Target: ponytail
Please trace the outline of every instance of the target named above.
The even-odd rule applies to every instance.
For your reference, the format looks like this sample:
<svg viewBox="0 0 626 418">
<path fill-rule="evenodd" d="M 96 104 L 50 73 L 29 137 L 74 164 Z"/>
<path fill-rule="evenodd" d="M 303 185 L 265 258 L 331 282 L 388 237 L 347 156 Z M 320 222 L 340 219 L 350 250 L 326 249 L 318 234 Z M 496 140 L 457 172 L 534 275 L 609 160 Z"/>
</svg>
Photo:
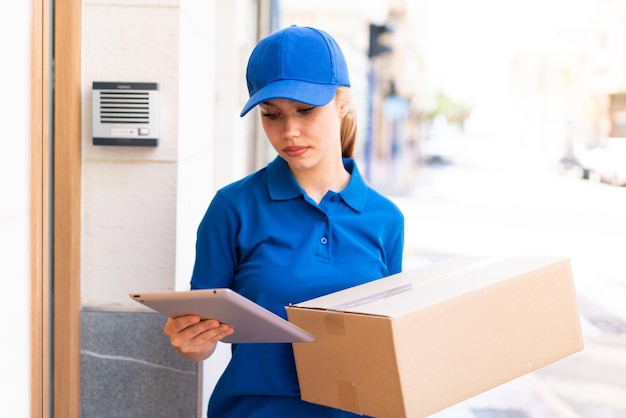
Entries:
<svg viewBox="0 0 626 418">
<path fill-rule="evenodd" d="M 342 119 L 340 129 L 340 137 L 342 153 L 342 157 L 347 158 L 352 158 L 356 141 L 357 127 L 356 113 L 353 106 L 352 99 L 349 88 L 345 87 L 339 87 L 337 90 L 336 96 L 340 101 L 344 101 L 348 103 L 348 111 Z"/>
</svg>

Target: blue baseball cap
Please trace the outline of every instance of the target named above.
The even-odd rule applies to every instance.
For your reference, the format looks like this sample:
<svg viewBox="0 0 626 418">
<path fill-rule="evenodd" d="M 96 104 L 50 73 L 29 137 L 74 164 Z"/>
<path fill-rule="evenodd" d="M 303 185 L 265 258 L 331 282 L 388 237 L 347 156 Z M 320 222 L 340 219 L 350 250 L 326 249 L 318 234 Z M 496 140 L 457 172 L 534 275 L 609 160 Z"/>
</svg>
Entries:
<svg viewBox="0 0 626 418">
<path fill-rule="evenodd" d="M 350 86 L 349 75 L 345 59 L 336 41 L 324 31 L 309 27 L 300 27 L 294 25 L 276 32 L 264 38 L 256 45 L 249 58 L 246 75 L 248 91 L 250 96 L 239 116 L 243 116 L 258 104 L 273 99 L 287 99 L 315 106 L 327 105 L 333 99 L 338 86 Z"/>
</svg>

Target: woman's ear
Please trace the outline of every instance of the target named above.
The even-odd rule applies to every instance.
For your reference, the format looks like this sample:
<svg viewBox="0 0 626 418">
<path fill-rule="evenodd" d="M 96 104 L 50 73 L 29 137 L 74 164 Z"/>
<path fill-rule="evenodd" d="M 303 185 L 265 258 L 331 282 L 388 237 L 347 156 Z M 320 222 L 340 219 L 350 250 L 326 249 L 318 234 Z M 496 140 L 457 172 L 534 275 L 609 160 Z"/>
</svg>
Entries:
<svg viewBox="0 0 626 418">
<path fill-rule="evenodd" d="M 350 109 L 350 105 L 348 102 L 344 101 L 339 101 L 338 104 L 338 108 L 339 118 L 342 119 L 349 113 Z"/>
</svg>

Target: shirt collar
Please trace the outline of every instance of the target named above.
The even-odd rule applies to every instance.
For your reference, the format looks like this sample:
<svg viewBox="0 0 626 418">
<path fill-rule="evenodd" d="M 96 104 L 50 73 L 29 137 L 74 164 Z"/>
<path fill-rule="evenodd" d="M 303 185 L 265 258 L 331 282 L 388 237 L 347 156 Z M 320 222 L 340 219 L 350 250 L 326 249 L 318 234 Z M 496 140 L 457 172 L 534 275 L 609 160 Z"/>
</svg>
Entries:
<svg viewBox="0 0 626 418">
<path fill-rule="evenodd" d="M 278 156 L 268 164 L 267 171 L 268 187 L 270 198 L 274 200 L 286 200 L 295 198 L 304 194 L 304 192 L 289 169 L 288 165 L 282 157 Z M 357 167 L 354 160 L 350 158 L 343 158 L 343 164 L 346 169 L 351 175 L 350 181 L 346 188 L 339 193 L 344 202 L 357 212 L 360 212 L 364 206 L 368 188 Z"/>
<path fill-rule="evenodd" d="M 266 172 L 267 172 L 268 188 L 271 200 L 286 200 L 295 198 L 304 194 L 304 192 L 289 169 L 288 165 L 282 157 L 278 156 L 268 164 Z"/>
<path fill-rule="evenodd" d="M 343 158 L 343 162 L 344 166 L 349 173 L 351 173 L 351 178 L 346 188 L 339 193 L 343 200 L 353 209 L 359 213 L 364 207 L 368 191 L 368 187 L 360 173 L 354 160 L 350 158 Z"/>
</svg>

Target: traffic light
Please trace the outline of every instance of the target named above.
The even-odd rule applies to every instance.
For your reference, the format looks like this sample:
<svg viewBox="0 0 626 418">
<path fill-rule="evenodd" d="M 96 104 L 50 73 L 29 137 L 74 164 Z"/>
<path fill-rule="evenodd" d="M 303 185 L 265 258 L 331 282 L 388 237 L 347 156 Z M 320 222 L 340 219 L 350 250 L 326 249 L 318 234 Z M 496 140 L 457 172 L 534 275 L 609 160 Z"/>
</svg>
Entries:
<svg viewBox="0 0 626 418">
<path fill-rule="evenodd" d="M 371 58 L 380 55 L 384 53 L 388 53 L 392 51 L 392 47 L 388 45 L 381 42 L 380 38 L 382 34 L 388 33 L 392 32 L 392 28 L 386 25 L 369 24 L 369 46 L 368 57 Z"/>
</svg>

